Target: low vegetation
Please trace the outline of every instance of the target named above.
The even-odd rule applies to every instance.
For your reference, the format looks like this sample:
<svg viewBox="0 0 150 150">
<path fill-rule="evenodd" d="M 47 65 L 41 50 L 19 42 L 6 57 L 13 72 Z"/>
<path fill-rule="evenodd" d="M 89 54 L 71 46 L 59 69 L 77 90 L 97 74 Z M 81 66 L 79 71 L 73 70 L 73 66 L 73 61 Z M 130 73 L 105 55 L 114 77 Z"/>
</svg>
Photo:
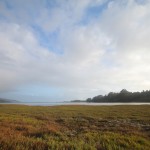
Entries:
<svg viewBox="0 0 150 150">
<path fill-rule="evenodd" d="M 150 150 L 150 105 L 132 106 L 56 106 L 50 107 L 34 106 L 12 105 L 0 105 L 0 150 Z"/>
</svg>

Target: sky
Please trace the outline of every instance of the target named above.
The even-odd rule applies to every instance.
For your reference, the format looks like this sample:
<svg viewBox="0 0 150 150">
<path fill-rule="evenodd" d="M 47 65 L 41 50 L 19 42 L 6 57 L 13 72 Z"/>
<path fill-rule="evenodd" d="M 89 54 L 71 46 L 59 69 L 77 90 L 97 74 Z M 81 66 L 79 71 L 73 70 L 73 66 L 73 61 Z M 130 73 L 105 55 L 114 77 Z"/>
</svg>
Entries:
<svg viewBox="0 0 150 150">
<path fill-rule="evenodd" d="M 150 90 L 150 0 L 0 0 L 0 98 L 14 99 L 22 101 L 33 101 L 50 102 L 74 100 L 79 99 L 83 100 L 100 94 L 104 95 L 112 91 L 117 93 L 122 89 L 126 89 L 130 91 Z"/>
</svg>

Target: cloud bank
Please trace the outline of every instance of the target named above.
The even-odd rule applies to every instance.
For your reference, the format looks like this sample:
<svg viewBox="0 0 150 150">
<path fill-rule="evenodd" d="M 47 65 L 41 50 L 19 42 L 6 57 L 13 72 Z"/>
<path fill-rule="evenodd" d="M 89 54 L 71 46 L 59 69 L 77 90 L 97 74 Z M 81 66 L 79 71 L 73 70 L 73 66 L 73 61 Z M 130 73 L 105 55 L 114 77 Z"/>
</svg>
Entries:
<svg viewBox="0 0 150 150">
<path fill-rule="evenodd" d="M 97 94 L 104 94 L 110 91 L 118 91 L 124 88 L 133 91 L 149 89 L 150 85 L 150 35 L 150 0 L 143 1 L 139 0 L 127 0 L 121 1 L 117 0 L 113 1 L 105 0 L 62 0 L 64 1 L 57 0 L 53 1 L 41 0 L 26 1 L 20 0 L 2 0 L 0 3 L 0 94 L 2 97 L 19 99 L 48 100 L 52 101 L 57 100 L 82 99 L 94 96 Z"/>
</svg>

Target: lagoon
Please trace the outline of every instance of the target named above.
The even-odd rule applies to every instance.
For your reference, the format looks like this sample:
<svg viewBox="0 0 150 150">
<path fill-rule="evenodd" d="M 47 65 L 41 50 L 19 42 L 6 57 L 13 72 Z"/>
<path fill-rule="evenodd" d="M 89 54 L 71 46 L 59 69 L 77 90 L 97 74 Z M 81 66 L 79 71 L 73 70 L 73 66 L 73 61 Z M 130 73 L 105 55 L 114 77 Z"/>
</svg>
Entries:
<svg viewBox="0 0 150 150">
<path fill-rule="evenodd" d="M 80 102 L 22 102 L 18 103 L 0 103 L 1 104 L 11 104 L 20 105 L 35 106 L 54 106 L 69 105 L 81 105 L 96 106 L 109 106 L 124 105 L 150 105 L 150 103 L 96 103 Z"/>
</svg>

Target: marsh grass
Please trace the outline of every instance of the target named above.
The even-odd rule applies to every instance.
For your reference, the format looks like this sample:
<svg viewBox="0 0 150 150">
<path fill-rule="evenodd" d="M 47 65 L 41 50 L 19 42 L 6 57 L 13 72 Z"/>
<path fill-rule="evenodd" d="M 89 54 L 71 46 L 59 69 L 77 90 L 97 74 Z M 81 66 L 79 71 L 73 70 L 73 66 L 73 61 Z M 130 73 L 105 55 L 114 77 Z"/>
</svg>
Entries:
<svg viewBox="0 0 150 150">
<path fill-rule="evenodd" d="M 50 107 L 34 106 L 12 105 L 0 105 L 0 150 L 150 150 L 150 106 L 146 105 L 136 106 L 56 106 Z"/>
</svg>

